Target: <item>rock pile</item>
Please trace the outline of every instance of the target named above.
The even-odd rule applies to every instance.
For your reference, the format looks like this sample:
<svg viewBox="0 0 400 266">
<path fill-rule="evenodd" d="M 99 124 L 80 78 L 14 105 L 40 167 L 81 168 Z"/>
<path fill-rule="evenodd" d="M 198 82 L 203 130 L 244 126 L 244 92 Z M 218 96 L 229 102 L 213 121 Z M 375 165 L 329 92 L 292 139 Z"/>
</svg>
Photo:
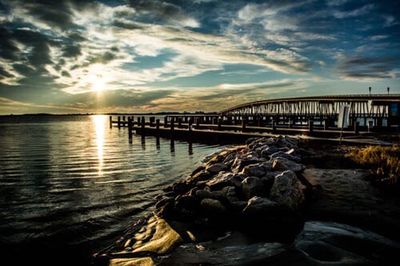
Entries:
<svg viewBox="0 0 400 266">
<path fill-rule="evenodd" d="M 189 177 L 174 184 L 165 189 L 166 194 L 161 197 L 156 205 L 158 216 L 209 226 L 218 226 L 233 227 L 281 242 L 290 242 L 303 227 L 303 221 L 300 214 L 301 209 L 305 201 L 305 187 L 297 177 L 305 168 L 301 163 L 297 143 L 292 139 L 281 137 L 279 138 L 268 138 L 252 139 L 245 145 L 224 149 L 206 158 L 203 164 L 194 171 Z"/>
</svg>

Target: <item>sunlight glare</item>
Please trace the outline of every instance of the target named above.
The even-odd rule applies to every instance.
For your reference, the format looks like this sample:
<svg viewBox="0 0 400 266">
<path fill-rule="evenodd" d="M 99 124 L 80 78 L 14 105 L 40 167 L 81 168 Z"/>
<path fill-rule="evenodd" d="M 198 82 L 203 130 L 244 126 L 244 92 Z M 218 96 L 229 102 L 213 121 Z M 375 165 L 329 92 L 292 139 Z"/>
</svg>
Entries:
<svg viewBox="0 0 400 266">
<path fill-rule="evenodd" d="M 97 149 L 98 159 L 98 173 L 100 177 L 103 173 L 102 171 L 103 165 L 103 158 L 104 138 L 105 124 L 106 120 L 106 116 L 100 115 L 94 115 L 92 119 L 95 126 L 96 138 Z"/>
<path fill-rule="evenodd" d="M 99 75 L 98 75 L 91 77 L 91 85 L 92 91 L 97 92 L 99 92 L 98 93 L 103 91 L 105 87 L 105 82 L 103 78 Z"/>
</svg>

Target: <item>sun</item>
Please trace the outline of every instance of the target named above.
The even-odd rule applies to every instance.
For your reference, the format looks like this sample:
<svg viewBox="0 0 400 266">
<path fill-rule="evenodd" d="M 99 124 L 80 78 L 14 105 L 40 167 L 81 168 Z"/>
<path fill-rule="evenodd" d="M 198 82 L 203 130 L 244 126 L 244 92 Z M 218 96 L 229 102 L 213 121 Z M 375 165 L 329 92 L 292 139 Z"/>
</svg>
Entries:
<svg viewBox="0 0 400 266">
<path fill-rule="evenodd" d="M 105 86 L 106 84 L 102 76 L 100 75 L 95 75 L 91 77 L 90 82 L 92 91 L 100 93 L 101 92 L 105 89 Z"/>
</svg>

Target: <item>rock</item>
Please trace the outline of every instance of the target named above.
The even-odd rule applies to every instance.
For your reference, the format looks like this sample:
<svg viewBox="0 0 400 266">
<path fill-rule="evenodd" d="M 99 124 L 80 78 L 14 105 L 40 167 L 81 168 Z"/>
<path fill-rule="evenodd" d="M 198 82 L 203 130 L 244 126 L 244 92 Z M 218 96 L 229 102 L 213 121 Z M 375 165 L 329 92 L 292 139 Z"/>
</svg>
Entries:
<svg viewBox="0 0 400 266">
<path fill-rule="evenodd" d="M 257 214 L 264 213 L 264 214 L 270 211 L 275 208 L 279 205 L 275 202 L 267 198 L 257 196 L 253 196 L 255 197 L 250 198 L 247 203 L 245 208 L 243 209 L 243 213 L 248 214 Z"/>
<path fill-rule="evenodd" d="M 193 176 L 197 174 L 199 172 L 205 170 L 205 166 L 203 165 L 201 165 L 195 169 L 191 174 L 191 176 Z"/>
<path fill-rule="evenodd" d="M 295 162 L 299 162 L 302 160 L 299 157 L 295 156 L 292 155 L 287 153 L 288 152 L 281 151 L 277 151 L 279 152 L 276 152 L 270 155 L 270 158 L 273 159 L 280 157 L 282 157 Z"/>
<path fill-rule="evenodd" d="M 135 234 L 133 239 L 134 245 L 130 248 L 132 248 L 132 253 L 136 253 L 149 252 L 159 254 L 165 254 L 169 252 L 178 244 L 183 241 L 178 233 L 174 230 L 171 227 L 164 219 L 154 216 L 149 219 L 146 226 L 141 229 L 144 229 Z"/>
<path fill-rule="evenodd" d="M 236 212 L 242 211 L 242 209 L 246 206 L 247 202 L 247 201 L 240 200 L 238 196 L 236 191 L 236 187 L 230 186 L 226 187 L 222 190 L 225 192 L 225 200 L 226 200 L 233 211 L 238 211 Z"/>
<path fill-rule="evenodd" d="M 211 241 L 198 244 L 190 243 L 186 245 L 178 247 L 176 251 L 169 256 L 163 259 L 160 265 L 175 265 L 179 266 L 188 265 L 227 265 L 231 266 L 248 265 L 294 265 L 293 261 L 299 261 L 298 257 L 303 253 L 297 252 L 298 256 L 286 255 L 288 248 L 286 245 L 278 243 L 267 243 L 263 242 L 259 243 L 247 243 L 242 239 L 246 239 L 246 235 L 243 234 L 231 240 L 230 237 L 224 239 L 224 242 L 220 243 L 222 241 Z M 235 232 L 235 236 L 239 233 Z"/>
<path fill-rule="evenodd" d="M 157 209 L 161 208 L 170 203 L 173 202 L 173 199 L 168 197 L 165 197 L 161 199 L 156 202 L 155 207 Z"/>
<path fill-rule="evenodd" d="M 233 163 L 231 167 L 233 172 L 237 172 L 235 173 L 242 171 L 245 166 L 258 163 L 265 161 L 265 160 L 262 159 L 257 157 L 256 155 L 250 154 L 249 155 L 242 157 L 237 157 Z"/>
<path fill-rule="evenodd" d="M 196 191 L 196 197 L 200 199 L 208 198 L 219 199 L 224 198 L 225 196 L 225 192 L 220 190 L 216 191 L 210 191 L 208 187 L 204 188 L 206 189 Z"/>
<path fill-rule="evenodd" d="M 197 190 L 196 193 L 196 197 L 200 199 L 208 198 L 212 198 L 212 194 L 210 190 L 204 189 L 200 189 L 202 190 Z"/>
<path fill-rule="evenodd" d="M 299 172 L 305 169 L 305 166 L 302 164 L 297 163 L 290 160 L 286 158 L 281 157 L 277 157 L 273 159 L 272 165 L 272 169 L 275 171 L 281 171 L 290 170 L 294 172 Z"/>
<path fill-rule="evenodd" d="M 173 192 L 177 194 L 181 194 L 185 193 L 191 189 L 190 185 L 182 181 L 180 182 L 176 182 L 178 183 L 173 184 L 172 188 Z"/>
<path fill-rule="evenodd" d="M 220 201 L 215 199 L 206 198 L 202 200 L 200 204 L 204 211 L 216 214 L 226 213 L 227 209 L 226 208 Z"/>
<path fill-rule="evenodd" d="M 262 152 L 260 153 L 261 157 L 265 158 L 269 158 L 271 154 L 281 151 L 279 150 L 281 149 L 273 146 L 265 146 L 267 147 L 260 151 Z"/>
<path fill-rule="evenodd" d="M 180 197 L 179 197 L 175 200 L 175 204 L 176 208 L 181 209 L 193 210 L 194 209 L 198 207 L 198 203 L 195 197 L 193 196 L 188 195 L 184 195 Z"/>
<path fill-rule="evenodd" d="M 250 176 L 250 177 L 245 178 L 242 182 L 242 189 L 244 196 L 245 194 L 246 199 L 248 199 L 254 196 L 262 196 L 265 192 L 263 184 L 259 178 Z"/>
<path fill-rule="evenodd" d="M 154 266 L 155 264 L 151 257 L 143 257 L 139 258 L 119 258 L 111 259 L 109 265 L 110 266 Z"/>
<path fill-rule="evenodd" d="M 293 171 L 288 170 L 276 176 L 270 192 L 270 198 L 275 201 L 292 209 L 297 209 L 301 206 L 304 201 L 304 194 L 302 189 L 302 185 Z"/>
<path fill-rule="evenodd" d="M 216 190 L 222 189 L 223 187 L 232 185 L 240 187 L 243 179 L 243 175 L 239 174 L 235 174 L 227 172 L 222 172 L 207 182 L 206 185 L 210 187 L 211 189 Z"/>
<path fill-rule="evenodd" d="M 227 166 L 225 164 L 221 163 L 217 163 L 209 165 L 206 168 L 206 170 L 212 174 L 215 174 L 227 169 Z"/>
<path fill-rule="evenodd" d="M 304 221 L 296 212 L 289 208 L 267 198 L 256 196 L 248 200 L 247 206 L 243 210 L 243 221 L 239 221 L 245 227 L 243 229 L 259 237 L 273 241 L 290 243 L 302 229 Z"/>
<path fill-rule="evenodd" d="M 250 176 L 260 177 L 265 175 L 266 173 L 266 171 L 262 165 L 258 163 L 259 164 L 252 164 L 244 167 L 242 171 L 243 174 Z"/>
<path fill-rule="evenodd" d="M 264 176 L 260 178 L 260 179 L 263 184 L 265 192 L 265 196 L 269 195 L 270 191 L 275 179 L 275 176 L 278 174 L 280 174 L 280 172 L 269 172 Z"/>
<path fill-rule="evenodd" d="M 208 179 L 213 175 L 210 172 L 204 169 L 200 171 L 186 179 L 186 183 L 194 184 L 200 181 L 203 181 Z"/>
</svg>

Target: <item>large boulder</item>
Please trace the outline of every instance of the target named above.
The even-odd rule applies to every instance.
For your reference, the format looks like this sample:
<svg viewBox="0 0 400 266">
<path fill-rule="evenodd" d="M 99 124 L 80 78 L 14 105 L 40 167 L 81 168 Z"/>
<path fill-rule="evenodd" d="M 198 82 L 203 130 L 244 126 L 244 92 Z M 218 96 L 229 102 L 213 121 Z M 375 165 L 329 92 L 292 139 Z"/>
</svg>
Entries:
<svg viewBox="0 0 400 266">
<path fill-rule="evenodd" d="M 262 149 L 260 153 L 261 157 L 265 158 L 269 158 L 271 154 L 281 151 L 281 149 L 277 147 L 271 146 L 264 146 L 266 147 Z"/>
<path fill-rule="evenodd" d="M 186 183 L 192 184 L 209 179 L 212 175 L 210 172 L 204 169 L 197 172 L 186 179 Z"/>
<path fill-rule="evenodd" d="M 237 192 L 237 188 L 233 186 L 227 186 L 229 187 L 225 187 L 223 190 L 225 193 L 225 199 L 226 201 L 233 211 L 242 211 L 242 209 L 246 206 L 247 202 L 240 199 Z"/>
<path fill-rule="evenodd" d="M 148 220 L 146 225 L 130 239 L 126 240 L 125 248 L 132 251 L 129 251 L 134 254 L 137 253 L 142 253 L 165 254 L 169 252 L 177 245 L 182 242 L 181 236 L 169 225 L 167 221 L 163 219 L 156 216 L 153 216 Z"/>
<path fill-rule="evenodd" d="M 214 163 L 216 164 L 211 164 L 206 166 L 206 171 L 210 172 L 211 174 L 215 174 L 225 170 L 227 169 L 227 166 L 223 163 Z"/>
<path fill-rule="evenodd" d="M 302 229 L 304 224 L 303 218 L 291 209 L 285 206 L 264 197 L 258 197 L 256 196 L 248 200 L 247 206 L 243 210 L 243 221 L 241 221 L 244 227 L 243 229 L 253 234 L 258 237 L 263 237 L 264 239 L 268 239 L 272 242 L 286 242 L 290 243 Z"/>
<path fill-rule="evenodd" d="M 242 171 L 242 173 L 248 176 L 253 176 L 260 177 L 265 175 L 266 174 L 266 170 L 265 169 L 261 163 L 256 163 L 258 164 L 252 164 L 244 167 Z"/>
<path fill-rule="evenodd" d="M 200 204 L 202 209 L 207 213 L 216 214 L 220 214 L 228 212 L 226 208 L 219 200 L 215 199 L 206 198 L 202 200 Z"/>
<path fill-rule="evenodd" d="M 244 196 L 248 199 L 254 196 L 261 196 L 266 193 L 263 185 L 263 182 L 257 177 L 250 176 L 250 177 L 245 178 L 242 182 L 242 189 Z"/>
<path fill-rule="evenodd" d="M 286 206 L 292 209 L 297 209 L 303 204 L 304 200 L 303 186 L 299 180 L 294 172 L 290 170 L 287 170 L 276 176 L 270 192 L 270 198 L 275 201 L 282 205 Z"/>
<path fill-rule="evenodd" d="M 233 172 L 238 172 L 242 171 L 245 166 L 258 163 L 265 161 L 265 159 L 261 158 L 259 158 L 256 154 L 252 153 L 250 153 L 243 156 L 236 157 L 231 167 Z"/>
<path fill-rule="evenodd" d="M 272 160 L 272 170 L 277 171 L 281 171 L 290 170 L 294 172 L 299 172 L 304 170 L 305 168 L 306 167 L 302 164 L 297 163 L 286 158 L 282 157 L 277 157 Z"/>
<path fill-rule="evenodd" d="M 220 172 L 219 174 L 207 182 L 205 184 L 213 190 L 217 190 L 221 189 L 226 186 L 231 186 L 231 185 L 240 187 L 242 181 L 244 177 L 240 174 L 236 174 L 228 172 Z"/>
<path fill-rule="evenodd" d="M 243 209 L 243 213 L 248 214 L 256 214 L 254 215 L 261 214 L 265 214 L 269 212 L 278 207 L 277 203 L 267 198 L 263 197 L 254 196 L 248 200 L 246 207 Z"/>
<path fill-rule="evenodd" d="M 273 159 L 280 157 L 282 157 L 295 162 L 299 162 L 301 161 L 300 157 L 292 155 L 287 152 L 282 151 L 278 151 L 270 155 L 270 158 Z M 290 151 L 294 150 L 292 149 L 293 150 L 288 150 Z"/>
</svg>

